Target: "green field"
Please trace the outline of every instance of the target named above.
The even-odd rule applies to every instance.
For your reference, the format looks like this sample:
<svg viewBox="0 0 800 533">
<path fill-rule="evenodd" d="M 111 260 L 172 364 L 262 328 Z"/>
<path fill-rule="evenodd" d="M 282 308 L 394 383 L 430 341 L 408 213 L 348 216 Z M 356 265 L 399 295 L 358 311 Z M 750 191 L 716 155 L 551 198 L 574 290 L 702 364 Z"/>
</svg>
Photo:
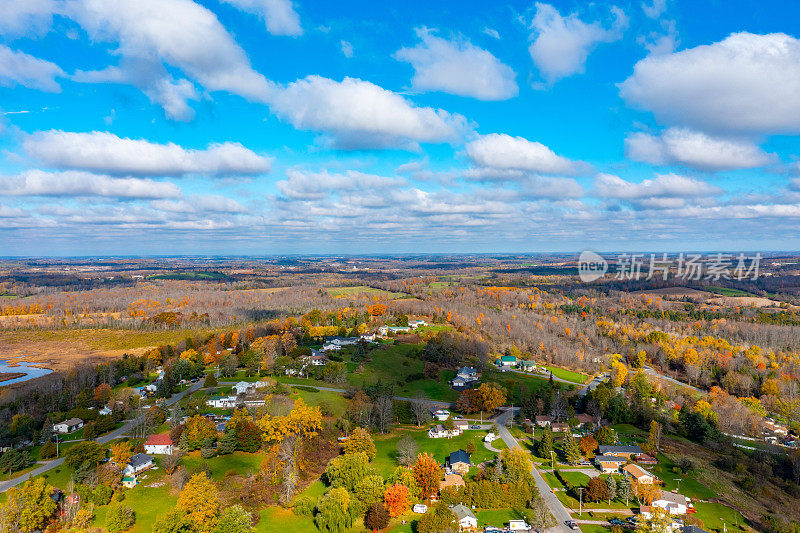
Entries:
<svg viewBox="0 0 800 533">
<path fill-rule="evenodd" d="M 584 384 L 588 380 L 589 376 L 588 374 L 572 371 L 564 369 L 558 367 L 548 366 L 544 366 L 548 371 L 552 372 L 555 377 L 568 381 L 579 384 Z"/>
<path fill-rule="evenodd" d="M 481 430 L 468 430 L 458 437 L 434 439 L 428 438 L 427 429 L 406 428 L 398 428 L 387 435 L 380 436 L 374 435 L 377 454 L 373 462 L 379 474 L 386 477 L 392 473 L 398 465 L 396 454 L 397 443 L 403 435 L 410 435 L 417 443 L 420 452 L 427 452 L 433 454 L 434 458 L 443 463 L 448 455 L 454 451 L 465 448 L 468 442 L 473 441 L 476 447 L 476 453 L 472 455 L 471 462 L 475 465 L 494 458 L 496 454 L 485 448 L 483 444 L 483 439 L 488 432 Z"/>
<path fill-rule="evenodd" d="M 697 510 L 697 515 L 703 521 L 704 529 L 711 531 L 717 531 L 721 532 L 725 529 L 730 532 L 745 531 L 750 531 L 750 528 L 746 529 L 741 527 L 746 522 L 743 516 L 737 511 L 727 507 L 719 503 L 693 502 Z"/>
<path fill-rule="evenodd" d="M 739 289 L 724 287 L 704 287 L 703 290 L 724 296 L 731 297 L 758 297 L 758 295 L 753 294 L 749 292 L 743 291 Z"/>
<path fill-rule="evenodd" d="M 697 480 L 692 472 L 684 473 L 685 472 L 678 473 L 674 471 L 675 465 L 673 461 L 668 457 L 662 454 L 657 454 L 658 464 L 654 466 L 651 470 L 658 478 L 662 480 L 664 489 L 670 491 L 680 487 L 680 493 L 692 499 L 701 499 L 705 500 L 718 497 L 713 491 Z M 676 479 L 681 479 L 679 484 Z"/>
<path fill-rule="evenodd" d="M 407 298 L 411 296 L 406 293 L 398 292 L 393 292 L 362 285 L 357 286 L 337 287 L 326 288 L 327 292 L 333 297 L 349 297 L 364 294 L 375 296 L 385 299 L 390 299 Z"/>
</svg>

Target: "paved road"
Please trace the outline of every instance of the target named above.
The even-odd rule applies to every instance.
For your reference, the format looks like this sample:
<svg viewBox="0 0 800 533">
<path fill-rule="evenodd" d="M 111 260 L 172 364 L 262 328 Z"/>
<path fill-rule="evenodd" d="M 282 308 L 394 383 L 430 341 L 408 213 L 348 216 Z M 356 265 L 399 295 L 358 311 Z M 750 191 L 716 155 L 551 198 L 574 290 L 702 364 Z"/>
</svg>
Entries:
<svg viewBox="0 0 800 533">
<path fill-rule="evenodd" d="M 645 365 L 643 368 L 645 373 L 656 377 L 673 383 L 677 385 L 691 389 L 697 392 L 705 392 L 698 388 L 661 373 L 656 370 L 649 365 Z"/>
<path fill-rule="evenodd" d="M 40 475 L 59 467 L 65 462 L 63 457 L 48 462 L 26 474 L 10 480 L 0 483 L 0 493 L 4 492 L 22 483 L 32 477 Z M 101 444 L 105 444 L 126 434 L 132 430 L 141 420 L 141 418 L 127 421 L 119 428 L 94 440 Z M 169 407 L 179 401 L 184 397 L 191 394 L 202 387 L 202 380 L 200 380 L 184 391 L 174 395 L 165 402 L 165 406 Z"/>
<path fill-rule="evenodd" d="M 570 533 L 572 530 L 565 525 L 565 521 L 570 520 L 570 514 L 552 491 L 534 464 L 532 471 L 538 489 L 550 511 L 557 523 L 556 526 L 547 529 L 548 532 L 557 533 Z M 519 446 L 519 444 L 506 427 L 506 423 L 513 414 L 513 410 L 507 407 L 495 420 L 498 434 L 503 440 L 509 449 Z"/>
</svg>

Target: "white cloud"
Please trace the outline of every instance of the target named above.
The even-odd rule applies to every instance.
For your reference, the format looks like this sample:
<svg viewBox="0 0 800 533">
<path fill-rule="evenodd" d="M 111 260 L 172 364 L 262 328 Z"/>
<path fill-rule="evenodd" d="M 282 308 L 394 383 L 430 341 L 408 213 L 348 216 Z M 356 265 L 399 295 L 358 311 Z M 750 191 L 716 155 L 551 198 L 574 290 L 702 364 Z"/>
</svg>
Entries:
<svg viewBox="0 0 800 533">
<path fill-rule="evenodd" d="M 483 33 L 495 39 L 500 39 L 500 35 L 498 31 L 496 29 L 488 27 L 483 28 Z"/>
<path fill-rule="evenodd" d="M 299 17 L 292 4 L 291 0 L 221 0 L 249 13 L 256 14 L 265 21 L 268 32 L 274 35 L 280 35 L 297 36 L 302 35 L 303 31 L 301 27 Z"/>
<path fill-rule="evenodd" d="M 348 77 L 340 82 L 318 76 L 309 76 L 278 90 L 270 102 L 272 111 L 298 129 L 322 132 L 331 136 L 335 145 L 341 148 L 413 147 L 418 142 L 435 143 L 456 141 L 462 138 L 468 129 L 466 120 L 463 116 L 427 107 L 417 107 L 403 97 L 369 82 Z"/>
<path fill-rule="evenodd" d="M 481 136 L 466 145 L 467 154 L 472 162 L 479 167 L 494 169 L 502 171 L 524 171 L 547 174 L 572 175 L 579 173 L 586 168 L 585 164 L 573 161 L 557 155 L 548 147 L 538 142 L 533 142 L 521 137 L 514 137 L 504 134 L 490 134 Z"/>
<path fill-rule="evenodd" d="M 30 170 L 14 176 L 0 176 L 0 195 L 11 196 L 100 196 L 126 198 L 167 198 L 180 196 L 180 189 L 173 183 L 156 181 L 148 179 L 126 178 L 118 178 L 78 171 L 54 172 L 47 172 L 39 170 Z"/>
<path fill-rule="evenodd" d="M 143 90 L 154 101 L 164 106 L 169 116 L 184 120 L 192 117 L 187 110 L 186 99 L 197 97 L 188 80 L 175 79 L 164 69 L 164 64 L 181 70 L 187 76 L 209 90 L 230 92 L 254 101 L 265 101 L 272 87 L 265 77 L 252 69 L 246 55 L 211 11 L 189 0 L 121 0 L 110 2 L 103 0 L 69 0 L 66 4 L 65 14 L 76 20 L 94 40 L 119 43 L 116 53 L 121 56 L 120 65 L 97 72 L 77 72 L 76 79 L 80 81 L 114 81 L 133 84 Z"/>
<path fill-rule="evenodd" d="M 12 50 L 4 45 L 0 44 L 0 85 L 10 87 L 21 85 L 28 88 L 51 92 L 60 92 L 61 88 L 54 78 L 67 76 L 63 70 L 54 63 L 37 58 L 22 52 Z"/>
<path fill-rule="evenodd" d="M 296 169 L 289 169 L 286 174 L 288 179 L 276 182 L 276 187 L 284 197 L 295 200 L 316 200 L 326 198 L 333 193 L 340 193 L 350 191 L 372 191 L 376 189 L 384 189 L 396 187 L 404 184 L 405 180 L 400 178 L 386 177 L 349 170 L 344 173 L 314 172 L 309 172 Z"/>
<path fill-rule="evenodd" d="M 168 200 L 164 199 L 151 201 L 150 205 L 157 210 L 174 213 L 196 213 L 201 214 L 210 212 L 215 213 L 246 213 L 247 209 L 235 200 L 224 196 L 216 195 L 198 195 L 179 200 Z"/>
<path fill-rule="evenodd" d="M 578 198 L 583 197 L 585 192 L 583 188 L 576 180 L 569 178 L 561 178 L 538 176 L 531 176 L 519 183 L 521 192 L 526 198 L 546 198 L 555 199 Z"/>
<path fill-rule="evenodd" d="M 533 31 L 530 37 L 532 41 L 529 52 L 534 63 L 548 83 L 553 83 L 558 80 L 584 71 L 587 57 L 597 44 L 611 42 L 621 39 L 623 30 L 627 27 L 628 19 L 618 7 L 610 8 L 615 17 L 611 29 L 607 29 L 598 21 L 588 23 L 581 20 L 576 12 L 564 17 L 551 5 L 537 2 L 535 15 L 530 26 Z"/>
<path fill-rule="evenodd" d="M 415 70 L 412 85 L 415 90 L 424 91 L 438 91 L 485 100 L 503 100 L 516 96 L 518 92 L 514 71 L 489 52 L 473 45 L 469 41 L 463 40 L 449 41 L 434 35 L 432 31 L 425 28 L 417 28 L 417 34 L 422 42 L 413 48 L 402 48 L 393 56 L 398 60 L 411 63 Z"/>
<path fill-rule="evenodd" d="M 651 0 L 651 3 L 645 2 L 642 3 L 642 8 L 646 16 L 650 18 L 655 19 L 659 18 L 666 10 L 667 6 L 667 0 Z"/>
<path fill-rule="evenodd" d="M 711 196 L 719 193 L 720 189 L 705 182 L 676 174 L 661 174 L 652 179 L 646 179 L 638 183 L 629 182 L 617 176 L 608 174 L 599 174 L 594 181 L 595 191 L 598 196 L 609 198 L 630 200 L 639 199 L 668 198 L 689 198 Z"/>
<path fill-rule="evenodd" d="M 28 0 L 18 1 L 10 0 L 2 3 L 2 9 L 0 9 L 0 34 L 7 38 L 17 36 L 37 36 L 42 34 L 50 27 L 55 6 L 54 0 Z"/>
<path fill-rule="evenodd" d="M 800 133 L 800 53 L 800 40 L 784 34 L 759 35 L 748 33 L 736 33 L 719 42 L 665 55 L 647 56 L 635 65 L 633 74 L 620 85 L 621 96 L 630 104 L 651 111 L 661 120 L 670 124 L 686 125 L 695 129 L 725 133 Z"/>
<path fill-rule="evenodd" d="M 257 154 L 238 143 L 227 142 L 209 145 L 205 150 L 186 149 L 173 143 L 160 144 L 141 139 L 122 138 L 108 132 L 94 132 L 84 133 L 50 130 L 33 134 L 24 138 L 23 147 L 27 154 L 51 166 L 58 168 L 88 170 L 103 173 L 148 176 L 178 176 L 192 173 L 210 175 L 250 175 L 270 172 L 271 158 Z"/>
<path fill-rule="evenodd" d="M 630 134 L 625 141 L 627 156 L 632 159 L 659 165 L 679 164 L 702 170 L 717 171 L 761 167 L 776 159 L 775 154 L 768 154 L 751 141 L 740 139 L 715 137 L 685 128 L 670 128 L 658 136 L 642 133 Z"/>
<path fill-rule="evenodd" d="M 347 58 L 352 58 L 353 56 L 353 47 L 351 43 L 347 41 L 341 39 L 340 43 L 342 54 Z"/>
</svg>

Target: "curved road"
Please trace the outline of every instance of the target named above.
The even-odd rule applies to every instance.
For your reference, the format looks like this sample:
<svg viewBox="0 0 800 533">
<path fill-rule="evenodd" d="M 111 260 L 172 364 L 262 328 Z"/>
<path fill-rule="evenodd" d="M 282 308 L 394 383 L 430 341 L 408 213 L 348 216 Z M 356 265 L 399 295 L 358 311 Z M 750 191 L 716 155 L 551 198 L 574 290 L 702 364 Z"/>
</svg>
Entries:
<svg viewBox="0 0 800 533">
<path fill-rule="evenodd" d="M 554 527 L 545 530 L 554 533 L 570 533 L 572 530 L 565 525 L 565 521 L 571 520 L 571 516 L 563 505 L 558 499 L 534 464 L 532 470 L 533 475 L 535 479 L 536 486 L 557 523 Z M 503 440 L 509 449 L 519 447 L 519 443 L 511 434 L 505 425 L 508 420 L 518 408 L 500 408 L 504 410 L 495 420 L 495 424 L 497 428 L 498 434 Z"/>
</svg>

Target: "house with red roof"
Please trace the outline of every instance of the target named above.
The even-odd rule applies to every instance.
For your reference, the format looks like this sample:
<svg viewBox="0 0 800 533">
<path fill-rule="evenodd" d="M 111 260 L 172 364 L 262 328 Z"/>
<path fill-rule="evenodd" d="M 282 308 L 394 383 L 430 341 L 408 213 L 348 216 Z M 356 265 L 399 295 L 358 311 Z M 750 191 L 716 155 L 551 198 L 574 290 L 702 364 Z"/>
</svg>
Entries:
<svg viewBox="0 0 800 533">
<path fill-rule="evenodd" d="M 148 440 L 144 443 L 144 449 L 146 454 L 171 455 L 174 453 L 174 446 L 171 438 L 169 434 L 155 434 L 149 436 Z"/>
</svg>

